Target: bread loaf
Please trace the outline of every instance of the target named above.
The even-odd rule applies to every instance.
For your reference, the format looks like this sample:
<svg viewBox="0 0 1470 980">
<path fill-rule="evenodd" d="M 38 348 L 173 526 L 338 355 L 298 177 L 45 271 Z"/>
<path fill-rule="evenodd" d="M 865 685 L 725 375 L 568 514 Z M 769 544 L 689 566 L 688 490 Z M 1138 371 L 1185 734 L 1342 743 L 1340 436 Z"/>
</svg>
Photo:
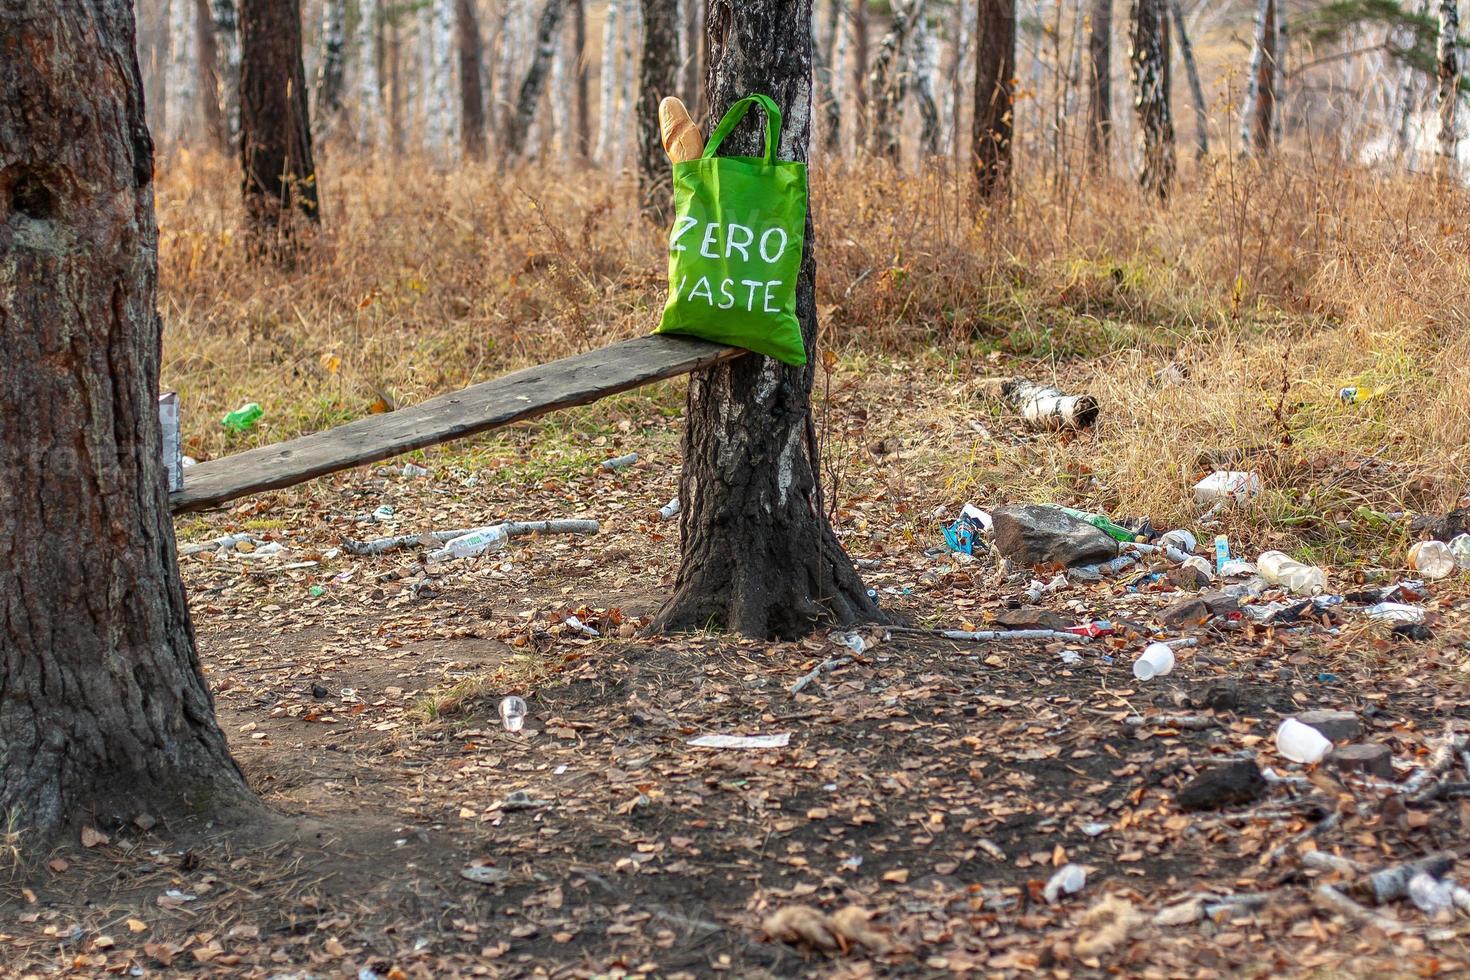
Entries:
<svg viewBox="0 0 1470 980">
<path fill-rule="evenodd" d="M 659 115 L 662 143 L 672 162 L 677 163 L 700 158 L 704 149 L 704 142 L 701 134 L 681 100 L 675 97 L 667 97 L 662 100 L 659 107 Z"/>
</svg>

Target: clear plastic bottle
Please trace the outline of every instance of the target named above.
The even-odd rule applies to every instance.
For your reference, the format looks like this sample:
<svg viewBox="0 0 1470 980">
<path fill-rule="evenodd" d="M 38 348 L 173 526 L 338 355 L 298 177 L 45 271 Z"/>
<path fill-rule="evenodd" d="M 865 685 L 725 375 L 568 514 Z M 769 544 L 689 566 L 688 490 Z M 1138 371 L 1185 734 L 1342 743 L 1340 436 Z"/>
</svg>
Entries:
<svg viewBox="0 0 1470 980">
<path fill-rule="evenodd" d="M 1455 571 L 1457 564 L 1455 555 L 1448 544 L 1437 540 L 1418 542 L 1410 550 L 1408 556 L 1409 567 L 1419 572 L 1427 579 L 1437 579 L 1445 577 Z"/>
<path fill-rule="evenodd" d="M 1461 569 L 1470 569 L 1470 534 L 1460 534 L 1449 542 L 1449 548 L 1455 559 L 1457 566 Z"/>
<path fill-rule="evenodd" d="M 1297 595 L 1312 595 L 1324 591 L 1326 583 L 1324 570 L 1301 563 L 1278 551 L 1270 551 L 1261 555 L 1257 563 L 1259 573 L 1269 584 L 1282 586 Z"/>
<path fill-rule="evenodd" d="M 428 558 L 432 563 L 452 558 L 467 558 L 503 549 L 508 541 L 508 536 L 502 524 L 476 529 L 447 541 L 444 548 L 431 552 Z"/>
</svg>

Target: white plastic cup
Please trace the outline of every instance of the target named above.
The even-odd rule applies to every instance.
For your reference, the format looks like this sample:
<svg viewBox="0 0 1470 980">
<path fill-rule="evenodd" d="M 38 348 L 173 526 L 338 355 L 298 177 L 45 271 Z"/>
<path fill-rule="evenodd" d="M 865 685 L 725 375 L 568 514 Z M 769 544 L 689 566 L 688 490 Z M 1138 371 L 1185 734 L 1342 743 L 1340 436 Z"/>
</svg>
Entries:
<svg viewBox="0 0 1470 980">
<path fill-rule="evenodd" d="M 1133 673 L 1137 679 L 1146 681 L 1158 676 L 1166 675 L 1171 672 L 1175 664 L 1174 651 L 1165 643 L 1153 643 L 1148 646 L 1133 665 Z"/>
<path fill-rule="evenodd" d="M 1332 748 L 1332 742 L 1318 730 L 1293 718 L 1287 718 L 1279 726 L 1276 735 L 1276 747 L 1278 752 L 1290 761 L 1310 765 L 1321 761 Z"/>
<path fill-rule="evenodd" d="M 1166 547 L 1170 546 L 1175 547 L 1186 553 L 1191 553 L 1197 548 L 1197 541 L 1192 533 L 1184 529 L 1178 529 L 1167 532 L 1160 539 L 1159 544 Z"/>
<path fill-rule="evenodd" d="M 1420 572 L 1426 579 L 1437 579 L 1446 577 L 1455 571 L 1457 566 L 1457 559 L 1449 544 L 1437 540 L 1418 542 L 1410 550 L 1408 556 L 1409 567 Z"/>
</svg>

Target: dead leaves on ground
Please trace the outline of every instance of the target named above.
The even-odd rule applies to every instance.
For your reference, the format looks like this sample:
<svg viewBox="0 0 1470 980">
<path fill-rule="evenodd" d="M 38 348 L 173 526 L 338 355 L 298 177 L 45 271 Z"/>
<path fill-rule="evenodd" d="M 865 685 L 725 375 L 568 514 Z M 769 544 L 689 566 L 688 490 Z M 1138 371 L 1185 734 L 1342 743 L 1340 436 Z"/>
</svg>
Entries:
<svg viewBox="0 0 1470 980">
<path fill-rule="evenodd" d="M 859 906 L 847 906 L 829 915 L 807 905 L 787 905 L 765 917 L 761 928 L 770 940 L 794 944 L 804 944 L 814 949 L 847 953 L 857 945 L 879 955 L 893 947 L 888 938 L 870 925 L 871 913 Z"/>
</svg>

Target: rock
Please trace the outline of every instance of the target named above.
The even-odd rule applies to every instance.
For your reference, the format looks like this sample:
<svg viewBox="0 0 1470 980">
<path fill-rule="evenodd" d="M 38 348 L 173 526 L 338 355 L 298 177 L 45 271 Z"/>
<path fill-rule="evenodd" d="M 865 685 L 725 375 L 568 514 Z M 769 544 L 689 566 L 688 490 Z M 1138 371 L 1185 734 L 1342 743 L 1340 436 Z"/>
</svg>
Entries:
<svg viewBox="0 0 1470 980">
<path fill-rule="evenodd" d="M 1434 639 L 1434 633 L 1430 628 L 1422 623 L 1400 623 L 1391 628 L 1391 635 L 1396 639 L 1414 642 L 1426 642 Z"/>
<path fill-rule="evenodd" d="M 1361 735 L 1363 730 L 1362 725 L 1355 713 L 1335 710 L 1315 710 L 1298 714 L 1294 716 L 1297 721 L 1316 729 L 1323 735 L 1334 742 L 1348 741 Z"/>
<path fill-rule="evenodd" d="M 1176 800 L 1181 809 L 1188 811 L 1213 810 L 1228 806 L 1251 803 L 1264 795 L 1268 785 L 1256 763 L 1250 760 L 1238 760 L 1206 770 L 1198 775 L 1177 794 Z"/>
<path fill-rule="evenodd" d="M 1204 601 L 1196 596 L 1178 602 L 1166 608 L 1159 613 L 1159 621 L 1163 626 L 1176 629 L 1191 626 L 1195 626 L 1211 618 L 1212 614 Z"/>
<path fill-rule="evenodd" d="M 1222 591 L 1216 591 L 1200 595 L 1200 599 L 1206 604 L 1212 614 L 1218 616 L 1227 616 L 1240 611 L 1240 605 L 1236 598 Z"/>
<path fill-rule="evenodd" d="M 1198 703 L 1202 707 L 1222 711 L 1235 711 L 1239 708 L 1241 701 L 1241 694 L 1240 685 L 1231 679 L 1210 684 L 1204 691 Z"/>
<path fill-rule="evenodd" d="M 1181 565 L 1173 568 L 1166 574 L 1165 578 L 1168 583 L 1176 588 L 1191 591 L 1197 591 L 1211 583 L 1211 577 L 1197 567 L 1188 565 Z"/>
<path fill-rule="evenodd" d="M 1014 610 L 1006 610 L 996 615 L 994 624 L 1009 630 L 1038 629 L 1064 630 L 1073 625 L 1072 621 L 1052 611 L 1034 607 L 1025 607 Z"/>
<path fill-rule="evenodd" d="M 1002 556 L 1023 567 L 1054 564 L 1066 567 L 1110 560 L 1118 555 L 1117 542 L 1090 524 L 1074 519 L 1058 509 L 1037 505 L 1008 505 L 996 509 L 992 514 L 994 543 Z"/>
<path fill-rule="evenodd" d="M 1388 747 L 1378 743 L 1355 743 L 1336 749 L 1327 755 L 1327 761 L 1343 771 L 1358 771 L 1384 779 L 1392 779 L 1394 775 L 1392 763 L 1392 755 Z"/>
<path fill-rule="evenodd" d="M 313 698 L 320 700 L 326 698 L 329 693 L 326 687 L 318 683 L 314 683 L 311 687 L 310 692 Z"/>
</svg>

